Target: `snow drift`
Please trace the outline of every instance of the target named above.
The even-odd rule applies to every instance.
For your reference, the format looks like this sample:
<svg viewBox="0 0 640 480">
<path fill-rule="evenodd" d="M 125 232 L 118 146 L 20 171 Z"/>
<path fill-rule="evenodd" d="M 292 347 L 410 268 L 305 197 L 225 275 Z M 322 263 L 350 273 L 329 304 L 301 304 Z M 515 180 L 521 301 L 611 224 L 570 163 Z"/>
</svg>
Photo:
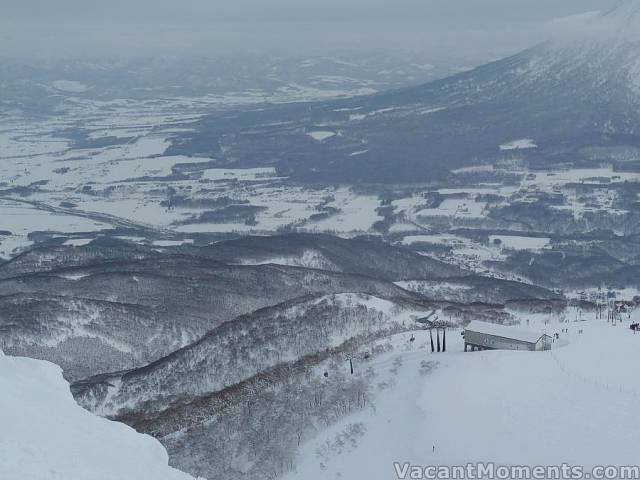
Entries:
<svg viewBox="0 0 640 480">
<path fill-rule="evenodd" d="M 76 480 L 194 480 L 190 476 L 168 466 L 168 455 L 159 442 L 148 436 L 139 434 L 125 425 L 100 418 L 83 409 L 75 403 L 62 376 L 61 369 L 48 362 L 24 358 L 9 357 L 0 352 L 0 423 L 3 433 L 0 437 L 0 478 L 10 480 L 47 480 L 51 479 Z"/>
</svg>

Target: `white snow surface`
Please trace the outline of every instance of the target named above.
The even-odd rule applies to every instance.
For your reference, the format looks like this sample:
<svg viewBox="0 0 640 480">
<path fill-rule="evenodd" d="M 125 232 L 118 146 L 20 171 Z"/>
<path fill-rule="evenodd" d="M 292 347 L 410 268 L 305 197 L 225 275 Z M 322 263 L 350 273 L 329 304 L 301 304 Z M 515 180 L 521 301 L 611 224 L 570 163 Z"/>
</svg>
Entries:
<svg viewBox="0 0 640 480">
<path fill-rule="evenodd" d="M 275 256 L 258 259 L 243 259 L 241 264 L 246 265 L 261 265 L 268 264 L 292 266 L 328 270 L 336 270 L 337 266 L 325 258 L 322 252 L 312 249 L 306 249 L 299 255 Z"/>
<path fill-rule="evenodd" d="M 90 89 L 89 87 L 81 82 L 72 80 L 57 80 L 52 83 L 53 87 L 61 91 L 69 93 L 83 93 Z"/>
<path fill-rule="evenodd" d="M 75 403 L 59 367 L 44 361 L 6 356 L 0 351 L 0 449 L 0 480 L 195 480 L 190 476 L 168 466 L 168 456 L 162 445 L 150 436 L 139 434 L 125 425 L 98 417 L 82 408 Z"/>
<path fill-rule="evenodd" d="M 500 145 L 500 150 L 505 151 L 513 150 L 532 149 L 537 148 L 537 146 L 533 139 L 524 138 L 526 139 L 519 139 L 508 142 Z"/>
<path fill-rule="evenodd" d="M 313 132 L 308 132 L 307 135 L 311 136 L 314 140 L 318 141 L 322 141 L 332 137 L 336 135 L 336 133 L 331 131 L 311 131 Z"/>
<path fill-rule="evenodd" d="M 351 415 L 303 445 L 297 470 L 287 476 L 286 480 L 322 480 L 332 478 L 383 480 L 397 478 L 393 462 L 407 462 L 413 466 L 452 466 L 493 462 L 496 466 L 539 465 L 546 466 L 579 465 L 589 474 L 595 465 L 637 465 L 637 433 L 640 429 L 640 417 L 636 414 L 640 391 L 640 378 L 635 371 L 640 358 L 640 336 L 629 331 L 629 320 L 613 325 L 605 320 L 558 323 L 557 319 L 529 315 L 529 328 L 561 333 L 550 352 L 505 351 L 463 352 L 463 340 L 458 329 L 447 332 L 447 353 L 430 353 L 428 332 L 415 331 L 415 342 L 408 342 L 410 334 L 400 334 L 393 338 L 394 349 L 364 366 L 387 376 L 369 409 Z M 361 425 L 362 436 L 348 434 L 352 425 Z"/>
<path fill-rule="evenodd" d="M 498 239 L 503 247 L 516 250 L 525 250 L 536 251 L 541 250 L 548 246 L 551 240 L 547 237 L 535 237 L 512 235 L 491 235 L 489 239 L 491 243 Z"/>
</svg>

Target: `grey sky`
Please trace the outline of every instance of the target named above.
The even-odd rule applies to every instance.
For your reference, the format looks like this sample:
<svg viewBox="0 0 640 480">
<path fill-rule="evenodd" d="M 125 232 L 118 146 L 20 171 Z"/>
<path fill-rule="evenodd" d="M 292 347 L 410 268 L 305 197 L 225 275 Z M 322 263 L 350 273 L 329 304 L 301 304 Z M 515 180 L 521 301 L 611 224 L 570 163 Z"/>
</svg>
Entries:
<svg viewBox="0 0 640 480">
<path fill-rule="evenodd" d="M 482 53 L 514 51 L 544 39 L 556 29 L 567 28 L 552 20 L 584 12 L 607 9 L 618 0 L 224 0 L 0 0 L 0 54 L 74 57 L 80 55 L 135 55 L 190 52 L 201 54 L 240 49 L 263 50 L 318 51 L 324 49 L 352 48 L 375 49 L 379 48 L 420 50 L 444 53 L 453 49 Z"/>
</svg>

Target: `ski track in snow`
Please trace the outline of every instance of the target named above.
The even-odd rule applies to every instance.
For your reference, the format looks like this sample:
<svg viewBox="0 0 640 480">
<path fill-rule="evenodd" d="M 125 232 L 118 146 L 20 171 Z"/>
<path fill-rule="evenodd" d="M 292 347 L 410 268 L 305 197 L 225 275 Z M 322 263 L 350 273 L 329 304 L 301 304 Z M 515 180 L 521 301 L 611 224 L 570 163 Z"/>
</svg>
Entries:
<svg viewBox="0 0 640 480">
<path fill-rule="evenodd" d="M 408 462 L 414 465 L 465 465 L 469 462 L 494 462 L 498 465 L 580 465 L 589 470 L 596 465 L 634 465 L 637 461 L 637 433 L 640 428 L 640 418 L 633 414 L 640 399 L 640 379 L 632 370 L 640 359 L 639 336 L 630 332 L 628 320 L 613 326 L 604 320 L 544 325 L 541 316 L 530 316 L 531 328 L 554 333 L 568 326 L 570 334 L 563 334 L 551 352 L 493 351 L 463 353 L 463 342 L 458 329 L 447 333 L 447 353 L 430 354 L 427 332 L 416 332 L 415 350 L 408 343 L 409 333 L 394 337 L 395 350 L 367 365 L 395 383 L 393 387 L 380 391 L 374 399 L 375 407 L 349 417 L 304 445 L 296 472 L 287 476 L 287 480 L 317 480 L 329 478 L 360 478 L 370 480 L 396 478 L 393 462 Z M 355 448 L 346 446 L 331 458 L 318 457 L 319 448 L 331 441 L 351 423 L 364 423 L 366 432 Z M 420 362 L 436 361 L 439 365 L 426 375 L 419 375 Z M 389 373 L 397 358 L 403 360 L 397 375 Z"/>
</svg>

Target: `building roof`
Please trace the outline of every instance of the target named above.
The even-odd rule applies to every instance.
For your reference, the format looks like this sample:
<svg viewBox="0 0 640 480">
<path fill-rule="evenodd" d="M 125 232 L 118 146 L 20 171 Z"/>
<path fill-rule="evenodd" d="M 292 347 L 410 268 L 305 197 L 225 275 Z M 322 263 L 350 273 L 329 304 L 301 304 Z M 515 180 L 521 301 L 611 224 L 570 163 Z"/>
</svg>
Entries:
<svg viewBox="0 0 640 480">
<path fill-rule="evenodd" d="M 464 331 L 471 331 L 487 335 L 511 339 L 534 344 L 538 342 L 545 334 L 515 327 L 479 321 L 471 321 Z"/>
</svg>

